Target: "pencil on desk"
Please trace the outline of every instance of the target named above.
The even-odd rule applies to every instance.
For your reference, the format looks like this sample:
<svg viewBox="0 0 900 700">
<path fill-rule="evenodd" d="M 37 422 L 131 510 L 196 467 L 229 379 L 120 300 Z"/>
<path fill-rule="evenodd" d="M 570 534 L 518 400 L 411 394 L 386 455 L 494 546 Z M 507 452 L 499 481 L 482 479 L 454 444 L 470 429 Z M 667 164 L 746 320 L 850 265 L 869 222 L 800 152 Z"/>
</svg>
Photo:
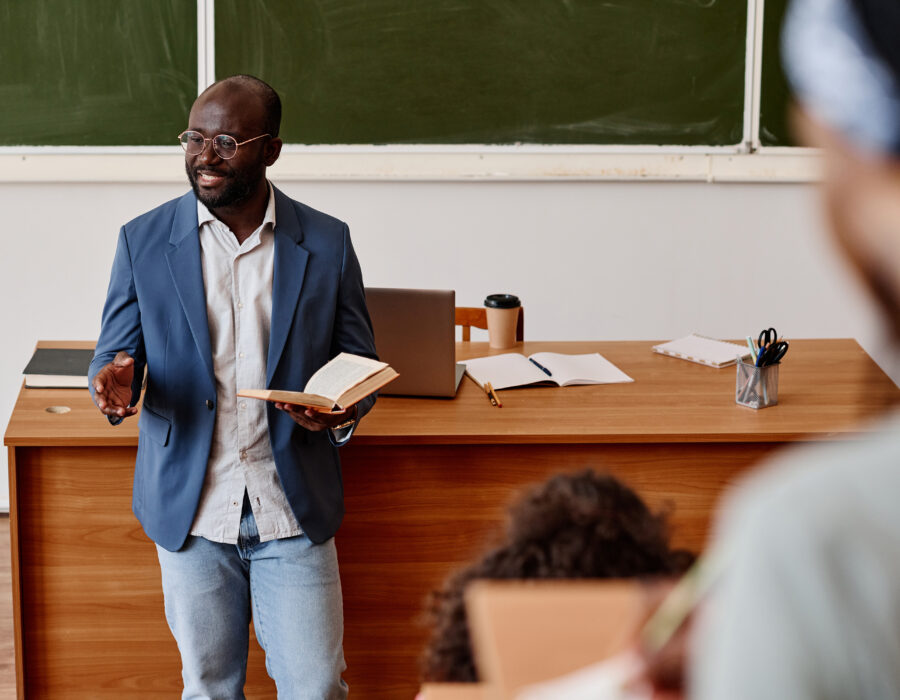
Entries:
<svg viewBox="0 0 900 700">
<path fill-rule="evenodd" d="M 484 384 L 484 389 L 487 394 L 490 401 L 493 406 L 498 407 L 502 407 L 500 400 L 493 388 L 490 382 Z"/>
</svg>

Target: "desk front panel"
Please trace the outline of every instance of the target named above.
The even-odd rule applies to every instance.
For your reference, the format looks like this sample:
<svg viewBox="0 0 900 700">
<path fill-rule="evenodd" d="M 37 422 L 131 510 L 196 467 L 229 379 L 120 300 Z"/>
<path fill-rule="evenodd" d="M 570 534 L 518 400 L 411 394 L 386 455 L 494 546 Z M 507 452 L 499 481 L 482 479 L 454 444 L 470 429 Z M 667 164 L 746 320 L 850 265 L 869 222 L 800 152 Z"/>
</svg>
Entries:
<svg viewBox="0 0 900 700">
<path fill-rule="evenodd" d="M 155 546 L 145 535 L 131 512 L 131 492 L 135 449 L 126 447 L 21 447 L 15 449 L 15 504 L 18 527 L 19 600 L 14 601 L 22 632 L 22 648 L 17 648 L 17 671 L 20 698 L 77 698 L 102 700 L 181 697 L 180 658 L 165 619 L 160 578 Z M 266 675 L 261 651 L 253 643 L 247 698 L 273 698 L 274 686 Z"/>
<path fill-rule="evenodd" d="M 542 481 L 554 473 L 591 467 L 615 474 L 637 490 L 654 510 L 668 509 L 674 545 L 699 550 L 705 541 L 714 506 L 723 489 L 778 445 L 770 443 L 736 444 L 703 444 L 441 446 L 401 447 L 347 447 L 343 453 L 347 515 L 337 538 L 345 605 L 347 681 L 364 698 L 414 697 L 419 657 L 429 634 L 421 619 L 427 593 L 438 588 L 450 573 L 496 543 L 505 526 L 506 506 L 526 485 Z"/>
</svg>

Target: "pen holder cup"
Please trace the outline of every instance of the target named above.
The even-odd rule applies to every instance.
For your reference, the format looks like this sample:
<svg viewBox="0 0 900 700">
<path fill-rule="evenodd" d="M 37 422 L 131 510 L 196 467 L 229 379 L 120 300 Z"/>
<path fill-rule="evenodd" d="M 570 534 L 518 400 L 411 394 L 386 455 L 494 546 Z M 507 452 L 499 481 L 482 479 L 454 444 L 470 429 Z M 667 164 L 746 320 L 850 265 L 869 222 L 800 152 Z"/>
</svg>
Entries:
<svg viewBox="0 0 900 700">
<path fill-rule="evenodd" d="M 735 399 L 737 404 L 755 409 L 760 409 L 778 404 L 778 390 L 779 364 L 757 367 L 738 358 L 736 374 L 736 390 Z"/>
</svg>

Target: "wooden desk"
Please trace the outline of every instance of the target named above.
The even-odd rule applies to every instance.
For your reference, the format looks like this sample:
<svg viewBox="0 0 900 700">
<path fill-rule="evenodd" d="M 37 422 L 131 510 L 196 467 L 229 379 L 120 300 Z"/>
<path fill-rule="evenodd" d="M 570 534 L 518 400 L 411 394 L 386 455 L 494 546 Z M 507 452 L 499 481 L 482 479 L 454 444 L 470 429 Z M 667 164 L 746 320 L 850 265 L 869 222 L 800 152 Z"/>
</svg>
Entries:
<svg viewBox="0 0 900 700">
<path fill-rule="evenodd" d="M 419 623 L 424 594 L 438 586 L 452 569 L 475 555 L 501 529 L 506 505 L 520 487 L 557 471 L 591 467 L 610 470 L 636 488 L 653 507 L 670 506 L 676 544 L 699 548 L 704 542 L 712 509 L 721 490 L 758 459 L 783 444 L 801 440 L 851 439 L 855 426 L 898 398 L 898 390 L 853 340 L 793 341 L 780 375 L 779 406 L 756 412 L 734 404 L 735 369 L 716 370 L 651 353 L 650 342 L 526 343 L 523 351 L 600 352 L 636 380 L 631 384 L 586 387 L 517 389 L 500 392 L 505 407 L 494 409 L 474 383 L 464 378 L 456 400 L 382 398 L 342 452 L 347 515 L 337 538 L 345 602 L 347 679 L 355 696 L 368 699 L 414 697 L 419 684 L 416 660 L 428 633 Z M 4 438 L 10 454 L 11 527 L 18 683 L 32 698 L 172 698 L 180 687 L 179 658 L 165 622 L 155 551 L 130 512 L 137 420 L 112 428 L 94 408 L 86 391 L 72 390 L 22 390 Z M 257 646 L 252 643 L 247 698 L 273 697 Z M 486 342 L 460 345 L 460 359 L 489 353 Z M 46 407 L 68 405 L 70 412 L 52 415 Z"/>
</svg>

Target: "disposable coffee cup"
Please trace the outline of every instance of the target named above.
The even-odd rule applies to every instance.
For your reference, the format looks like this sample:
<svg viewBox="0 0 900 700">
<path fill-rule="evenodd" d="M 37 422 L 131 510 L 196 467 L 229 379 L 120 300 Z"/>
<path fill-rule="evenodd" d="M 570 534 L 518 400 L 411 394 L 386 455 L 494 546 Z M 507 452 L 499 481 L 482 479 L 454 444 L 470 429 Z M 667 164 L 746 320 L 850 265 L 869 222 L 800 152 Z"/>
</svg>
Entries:
<svg viewBox="0 0 900 700">
<path fill-rule="evenodd" d="M 521 303 L 517 296 L 510 294 L 493 294 L 486 297 L 484 302 L 486 312 L 489 340 L 489 347 L 497 349 L 513 348 L 517 344 L 516 333 Z"/>
</svg>

